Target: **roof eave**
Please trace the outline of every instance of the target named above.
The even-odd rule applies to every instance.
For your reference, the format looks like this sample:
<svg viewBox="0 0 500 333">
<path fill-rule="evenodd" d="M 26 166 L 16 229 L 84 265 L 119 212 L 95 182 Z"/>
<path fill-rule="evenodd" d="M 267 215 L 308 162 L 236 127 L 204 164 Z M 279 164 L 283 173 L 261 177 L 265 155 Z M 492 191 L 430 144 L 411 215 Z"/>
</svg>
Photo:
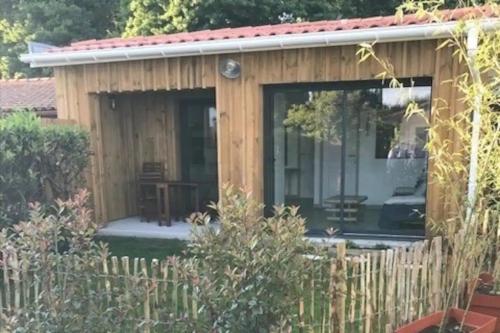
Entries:
<svg viewBox="0 0 500 333">
<path fill-rule="evenodd" d="M 354 45 L 364 42 L 391 42 L 436 39 L 449 37 L 457 25 L 457 21 L 442 23 L 432 23 L 413 25 L 382 27 L 352 30 L 343 30 L 311 33 L 276 35 L 272 36 L 191 42 L 150 46 L 141 46 L 66 52 L 51 52 L 24 54 L 19 58 L 24 62 L 29 63 L 31 67 L 50 67 L 138 60 L 216 54 L 225 54 L 287 49 L 307 48 L 344 45 Z M 500 19 L 495 18 L 481 20 L 481 25 L 486 29 L 491 30 L 500 28 Z"/>
</svg>

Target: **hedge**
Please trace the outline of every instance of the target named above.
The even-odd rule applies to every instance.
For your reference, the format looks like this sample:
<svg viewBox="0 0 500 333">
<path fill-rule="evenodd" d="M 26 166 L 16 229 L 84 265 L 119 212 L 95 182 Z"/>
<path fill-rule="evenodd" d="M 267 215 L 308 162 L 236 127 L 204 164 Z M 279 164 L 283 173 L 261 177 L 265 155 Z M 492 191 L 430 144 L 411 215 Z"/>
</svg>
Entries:
<svg viewBox="0 0 500 333">
<path fill-rule="evenodd" d="M 28 202 L 38 202 L 48 209 L 53 204 L 55 199 L 59 198 L 65 200 L 71 197 L 85 182 L 84 171 L 88 164 L 90 152 L 88 134 L 80 128 L 75 126 L 48 125 L 43 127 L 40 119 L 34 114 L 30 112 L 16 112 L 0 119 L 0 227 L 14 224 L 28 217 Z"/>
</svg>

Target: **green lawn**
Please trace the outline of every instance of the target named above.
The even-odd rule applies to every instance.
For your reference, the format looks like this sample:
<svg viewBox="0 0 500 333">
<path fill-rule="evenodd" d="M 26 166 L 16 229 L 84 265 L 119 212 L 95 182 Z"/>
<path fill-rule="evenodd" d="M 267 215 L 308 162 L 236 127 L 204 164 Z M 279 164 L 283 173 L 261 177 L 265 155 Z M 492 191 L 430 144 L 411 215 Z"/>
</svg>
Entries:
<svg viewBox="0 0 500 333">
<path fill-rule="evenodd" d="M 167 256 L 178 255 L 182 255 L 183 251 L 187 249 L 187 245 L 186 241 L 171 239 L 150 239 L 130 237 L 97 237 L 96 240 L 98 242 L 102 241 L 108 244 L 111 255 L 119 257 L 124 256 L 145 258 L 149 261 L 154 258 L 159 259 L 163 259 Z"/>
</svg>

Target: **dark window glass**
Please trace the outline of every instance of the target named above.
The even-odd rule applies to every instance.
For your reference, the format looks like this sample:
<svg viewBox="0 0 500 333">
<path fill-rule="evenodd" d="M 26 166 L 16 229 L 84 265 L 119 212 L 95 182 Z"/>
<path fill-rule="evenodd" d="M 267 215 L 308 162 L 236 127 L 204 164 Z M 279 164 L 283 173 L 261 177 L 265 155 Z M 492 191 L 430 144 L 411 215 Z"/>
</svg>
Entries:
<svg viewBox="0 0 500 333">
<path fill-rule="evenodd" d="M 396 89 L 384 87 L 380 82 L 361 82 L 343 86 L 337 83 L 331 86 L 294 86 L 278 88 L 269 88 L 266 92 L 267 99 L 266 114 L 266 197 L 268 204 L 299 205 L 311 233 L 323 233 L 325 229 L 337 229 L 345 232 L 366 233 L 422 235 L 424 231 L 427 158 L 425 147 L 427 140 L 427 120 L 430 110 L 431 88 L 426 85 L 415 86 L 411 88 Z M 421 112 L 405 116 L 408 104 L 413 101 L 419 105 Z"/>
</svg>

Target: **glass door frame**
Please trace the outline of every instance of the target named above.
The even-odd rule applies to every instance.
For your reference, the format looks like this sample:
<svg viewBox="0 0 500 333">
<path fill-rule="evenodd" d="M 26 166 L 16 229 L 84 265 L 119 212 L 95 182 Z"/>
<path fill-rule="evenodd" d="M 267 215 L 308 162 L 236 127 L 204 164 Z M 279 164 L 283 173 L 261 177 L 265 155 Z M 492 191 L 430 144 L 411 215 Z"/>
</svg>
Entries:
<svg viewBox="0 0 500 333">
<path fill-rule="evenodd" d="M 179 127 L 179 137 L 180 141 L 179 145 L 180 155 L 179 153 L 181 171 L 180 173 L 181 181 L 188 182 L 193 182 L 193 178 L 191 176 L 189 172 L 188 161 L 188 157 L 192 150 L 192 146 L 186 146 L 188 132 L 185 127 L 187 124 L 187 118 L 188 108 L 193 106 L 198 107 L 202 110 L 206 107 L 210 108 L 211 107 L 216 108 L 216 102 L 215 97 L 196 96 L 191 98 L 183 98 L 178 101 L 179 109 L 179 119 L 178 123 Z M 218 168 L 216 168 L 216 176 L 213 182 L 217 191 L 217 201 L 220 194 L 218 191 L 218 183 L 219 179 Z M 218 150 L 218 145 L 219 135 L 216 131 L 216 142 L 215 149 Z M 216 150 L 216 159 L 218 159 L 218 155 Z M 203 198 L 199 197 L 201 201 Z M 194 181 L 195 183 L 200 181 Z"/>
<path fill-rule="evenodd" d="M 342 113 L 340 177 L 340 233 L 345 236 L 390 238 L 407 239 L 421 239 L 426 235 L 411 235 L 392 233 L 382 233 L 368 230 L 362 233 L 358 233 L 346 231 L 344 218 L 345 182 L 345 173 L 347 154 L 347 147 L 346 143 L 347 131 L 347 122 L 345 121 L 347 113 L 347 94 L 352 91 L 364 89 L 377 89 L 390 88 L 389 83 L 378 80 L 356 80 L 354 81 L 317 82 L 301 83 L 291 83 L 268 85 L 263 85 L 263 96 L 264 100 L 263 107 L 263 141 L 264 145 L 263 150 L 263 167 L 264 175 L 263 179 L 265 214 L 268 216 L 272 214 L 272 208 L 274 204 L 275 178 L 274 164 L 275 160 L 274 152 L 273 97 L 275 93 L 289 90 L 300 89 L 312 91 L 343 91 L 342 98 Z M 431 87 L 431 102 L 432 100 L 432 77 L 420 77 L 416 78 L 398 78 L 405 88 L 427 86 Z M 428 155 L 426 159 L 426 164 L 428 164 Z M 424 231 L 426 223 L 424 221 Z"/>
</svg>

